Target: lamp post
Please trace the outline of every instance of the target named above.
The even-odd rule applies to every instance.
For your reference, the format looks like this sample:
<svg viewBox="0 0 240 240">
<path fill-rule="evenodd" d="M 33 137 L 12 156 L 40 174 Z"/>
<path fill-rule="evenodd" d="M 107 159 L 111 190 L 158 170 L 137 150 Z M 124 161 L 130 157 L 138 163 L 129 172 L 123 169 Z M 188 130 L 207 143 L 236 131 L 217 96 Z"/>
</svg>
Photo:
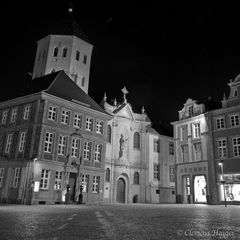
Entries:
<svg viewBox="0 0 240 240">
<path fill-rule="evenodd" d="M 224 179 L 223 164 L 223 162 L 219 162 L 218 165 L 220 166 L 221 170 L 221 182 L 223 185 L 224 199 L 225 207 L 227 207 L 226 196 L 225 187 L 225 183 L 226 181 Z"/>
</svg>

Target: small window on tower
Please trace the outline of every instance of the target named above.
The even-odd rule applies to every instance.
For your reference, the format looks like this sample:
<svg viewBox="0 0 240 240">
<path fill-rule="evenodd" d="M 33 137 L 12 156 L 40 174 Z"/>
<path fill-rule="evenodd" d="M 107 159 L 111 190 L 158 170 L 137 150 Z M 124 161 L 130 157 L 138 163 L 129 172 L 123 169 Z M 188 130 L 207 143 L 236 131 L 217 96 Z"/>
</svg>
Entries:
<svg viewBox="0 0 240 240">
<path fill-rule="evenodd" d="M 84 87 L 85 83 L 85 77 L 83 77 L 82 80 L 81 86 Z"/>
<path fill-rule="evenodd" d="M 67 55 L 67 48 L 65 47 L 63 48 L 62 57 L 64 57 L 64 59 Z"/>
<path fill-rule="evenodd" d="M 53 53 L 53 57 L 57 57 L 58 53 L 58 47 L 55 47 Z"/>
<path fill-rule="evenodd" d="M 80 52 L 78 51 L 76 51 L 76 60 L 79 61 L 80 57 Z"/>
</svg>

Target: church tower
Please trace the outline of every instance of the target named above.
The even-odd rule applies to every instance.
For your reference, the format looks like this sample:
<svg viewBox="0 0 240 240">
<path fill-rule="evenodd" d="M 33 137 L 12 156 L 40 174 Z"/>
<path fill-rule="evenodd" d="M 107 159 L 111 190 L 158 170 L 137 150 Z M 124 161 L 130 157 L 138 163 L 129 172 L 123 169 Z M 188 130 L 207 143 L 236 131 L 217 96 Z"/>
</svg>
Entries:
<svg viewBox="0 0 240 240">
<path fill-rule="evenodd" d="M 90 43 L 78 25 L 74 20 L 72 14 L 73 9 L 69 7 L 68 11 L 68 15 L 65 20 L 63 25 L 59 32 L 61 34 L 51 34 L 41 39 L 37 43 L 37 50 L 36 54 L 34 67 L 33 72 L 33 79 L 59 70 L 64 70 L 73 81 L 86 93 L 88 93 L 89 83 L 90 68 L 91 58 L 93 47 Z"/>
</svg>

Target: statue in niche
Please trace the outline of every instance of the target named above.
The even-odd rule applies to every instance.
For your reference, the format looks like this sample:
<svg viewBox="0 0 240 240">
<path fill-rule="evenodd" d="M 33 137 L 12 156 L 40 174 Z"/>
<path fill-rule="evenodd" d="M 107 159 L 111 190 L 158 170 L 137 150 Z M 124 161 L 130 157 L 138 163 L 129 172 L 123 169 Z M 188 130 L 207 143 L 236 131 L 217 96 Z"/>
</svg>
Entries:
<svg viewBox="0 0 240 240">
<path fill-rule="evenodd" d="M 122 133 L 119 141 L 120 146 L 119 151 L 119 160 L 122 156 L 123 158 L 123 154 L 126 147 L 126 143 L 128 139 L 124 139 L 124 137 Z"/>
</svg>

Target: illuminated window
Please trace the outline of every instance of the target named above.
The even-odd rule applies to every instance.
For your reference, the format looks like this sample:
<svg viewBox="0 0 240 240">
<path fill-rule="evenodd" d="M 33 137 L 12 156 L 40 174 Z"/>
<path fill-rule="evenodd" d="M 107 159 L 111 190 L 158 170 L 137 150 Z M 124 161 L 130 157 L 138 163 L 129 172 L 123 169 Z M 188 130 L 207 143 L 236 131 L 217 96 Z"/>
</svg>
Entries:
<svg viewBox="0 0 240 240">
<path fill-rule="evenodd" d="M 91 156 L 91 144 L 92 146 L 91 142 L 85 142 L 84 147 L 83 154 L 83 158 L 87 160 L 90 160 Z"/>
<path fill-rule="evenodd" d="M 154 139 L 153 144 L 153 151 L 156 152 L 160 152 L 160 141 L 158 139 Z"/>
<path fill-rule="evenodd" d="M 92 192 L 94 193 L 98 193 L 99 191 L 100 177 L 101 176 L 93 176 L 93 181 Z"/>
<path fill-rule="evenodd" d="M 3 111 L 2 116 L 2 124 L 6 124 L 8 112 L 7 110 L 5 111 Z"/>
<path fill-rule="evenodd" d="M 233 155 L 236 156 L 240 156 L 240 137 L 237 137 L 232 139 L 233 145 Z"/>
<path fill-rule="evenodd" d="M 9 153 L 10 151 L 10 150 L 12 143 L 13 134 L 8 134 L 7 137 L 6 145 L 5 149 L 5 153 Z"/>
<path fill-rule="evenodd" d="M 216 125 L 217 129 L 220 129 L 225 128 L 225 124 L 224 117 L 219 117 L 221 118 L 217 118 L 216 121 Z"/>
<path fill-rule="evenodd" d="M 88 192 L 89 177 L 89 175 L 82 175 L 82 184 L 83 188 L 82 192 Z"/>
<path fill-rule="evenodd" d="M 103 121 L 97 121 L 96 124 L 96 133 L 103 134 Z"/>
<path fill-rule="evenodd" d="M 174 166 L 169 166 L 169 178 L 170 182 L 175 182 L 175 177 L 174 170 Z"/>
<path fill-rule="evenodd" d="M 11 121 L 12 123 L 16 121 L 17 112 L 17 108 L 13 108 L 15 109 L 12 109 L 11 117 Z"/>
<path fill-rule="evenodd" d="M 140 173 L 136 172 L 134 174 L 134 184 L 139 184 L 139 174 Z"/>
<path fill-rule="evenodd" d="M 188 145 L 183 145 L 182 147 L 181 145 L 182 154 L 182 158 L 183 162 L 189 162 L 189 158 L 188 151 L 189 153 L 188 149 Z"/>
<path fill-rule="evenodd" d="M 223 158 L 227 157 L 227 148 L 226 139 L 222 139 L 218 140 L 218 154 L 219 158 Z"/>
<path fill-rule="evenodd" d="M 174 155 L 174 143 L 173 142 L 169 142 L 169 153 L 170 155 Z"/>
<path fill-rule="evenodd" d="M 22 169 L 18 168 L 15 168 L 13 182 L 13 188 L 17 188 L 20 181 L 20 170 Z"/>
<path fill-rule="evenodd" d="M 80 141 L 80 139 L 73 138 L 72 140 L 71 149 L 71 156 L 77 158 L 79 157 Z"/>
<path fill-rule="evenodd" d="M 140 134 L 137 132 L 135 132 L 134 135 L 134 140 L 133 144 L 134 148 L 139 149 L 140 149 Z"/>
<path fill-rule="evenodd" d="M 23 118 L 25 120 L 29 119 L 30 115 L 30 111 L 31 109 L 30 105 L 28 105 L 24 107 L 24 111 Z"/>
<path fill-rule="evenodd" d="M 200 123 L 194 123 L 192 124 L 193 134 L 193 138 L 200 138 Z"/>
<path fill-rule="evenodd" d="M 239 115 L 237 114 L 232 115 L 230 117 L 230 121 L 231 127 L 238 126 L 239 126 Z"/>
<path fill-rule="evenodd" d="M 53 106 L 49 106 L 48 113 L 48 119 L 54 121 L 56 121 L 57 113 L 57 108 Z"/>
<path fill-rule="evenodd" d="M 44 152 L 51 153 L 52 153 L 53 147 L 53 137 L 54 137 L 53 133 L 47 132 L 45 134 L 44 150 Z"/>
<path fill-rule="evenodd" d="M 54 190 L 61 190 L 62 188 L 62 172 L 60 171 L 56 171 L 55 176 Z"/>
<path fill-rule="evenodd" d="M 74 127 L 79 128 L 81 128 L 82 124 L 82 115 L 81 115 L 77 113 L 75 113 L 74 116 L 74 124 L 73 122 Z"/>
<path fill-rule="evenodd" d="M 20 135 L 19 145 L 18 150 L 19 152 L 23 152 L 24 150 L 25 145 L 26 141 L 26 132 L 21 132 Z"/>
<path fill-rule="evenodd" d="M 156 180 L 160 180 L 160 165 L 158 164 L 154 164 L 154 170 L 153 168 L 154 172 L 153 173 L 155 181 Z"/>
<path fill-rule="evenodd" d="M 0 168 L 0 187 L 4 186 L 3 185 L 4 169 L 5 170 L 4 168 Z"/>
<path fill-rule="evenodd" d="M 53 57 L 57 57 L 58 53 L 58 47 L 54 47 L 53 53 Z"/>
<path fill-rule="evenodd" d="M 79 61 L 80 57 L 80 52 L 78 51 L 76 51 L 76 60 Z"/>
<path fill-rule="evenodd" d="M 110 182 L 110 169 L 108 168 L 106 169 L 105 182 Z"/>
<path fill-rule="evenodd" d="M 58 149 L 58 155 L 65 155 L 66 153 L 66 143 L 67 139 L 66 136 L 61 135 L 59 136 Z"/>
<path fill-rule="evenodd" d="M 102 149 L 102 145 L 100 144 L 96 144 L 95 147 L 94 155 L 94 159 L 95 161 L 99 161 L 100 162 L 101 161 Z"/>
<path fill-rule="evenodd" d="M 40 185 L 40 189 L 48 189 L 49 185 L 50 171 L 51 170 L 42 169 L 41 176 Z"/>
<path fill-rule="evenodd" d="M 86 121 L 85 130 L 90 131 L 94 130 L 93 129 L 93 119 L 88 117 L 87 116 Z"/>
<path fill-rule="evenodd" d="M 68 48 L 64 47 L 62 53 L 62 57 L 65 57 L 63 58 L 67 57 L 67 49 Z"/>
<path fill-rule="evenodd" d="M 64 124 L 68 124 L 70 119 L 70 112 L 67 110 L 62 110 L 61 117 L 61 123 Z"/>
<path fill-rule="evenodd" d="M 195 157 L 195 161 L 201 161 L 202 159 L 202 144 L 200 143 L 194 143 L 194 147 Z"/>
<path fill-rule="evenodd" d="M 187 141 L 187 134 L 188 136 L 187 129 L 187 125 L 183 125 L 185 126 L 181 126 L 180 129 L 180 140 L 183 141 Z"/>
<path fill-rule="evenodd" d="M 107 140 L 110 144 L 111 142 L 111 134 L 112 130 L 111 132 L 111 126 L 109 125 L 107 125 Z"/>
</svg>

